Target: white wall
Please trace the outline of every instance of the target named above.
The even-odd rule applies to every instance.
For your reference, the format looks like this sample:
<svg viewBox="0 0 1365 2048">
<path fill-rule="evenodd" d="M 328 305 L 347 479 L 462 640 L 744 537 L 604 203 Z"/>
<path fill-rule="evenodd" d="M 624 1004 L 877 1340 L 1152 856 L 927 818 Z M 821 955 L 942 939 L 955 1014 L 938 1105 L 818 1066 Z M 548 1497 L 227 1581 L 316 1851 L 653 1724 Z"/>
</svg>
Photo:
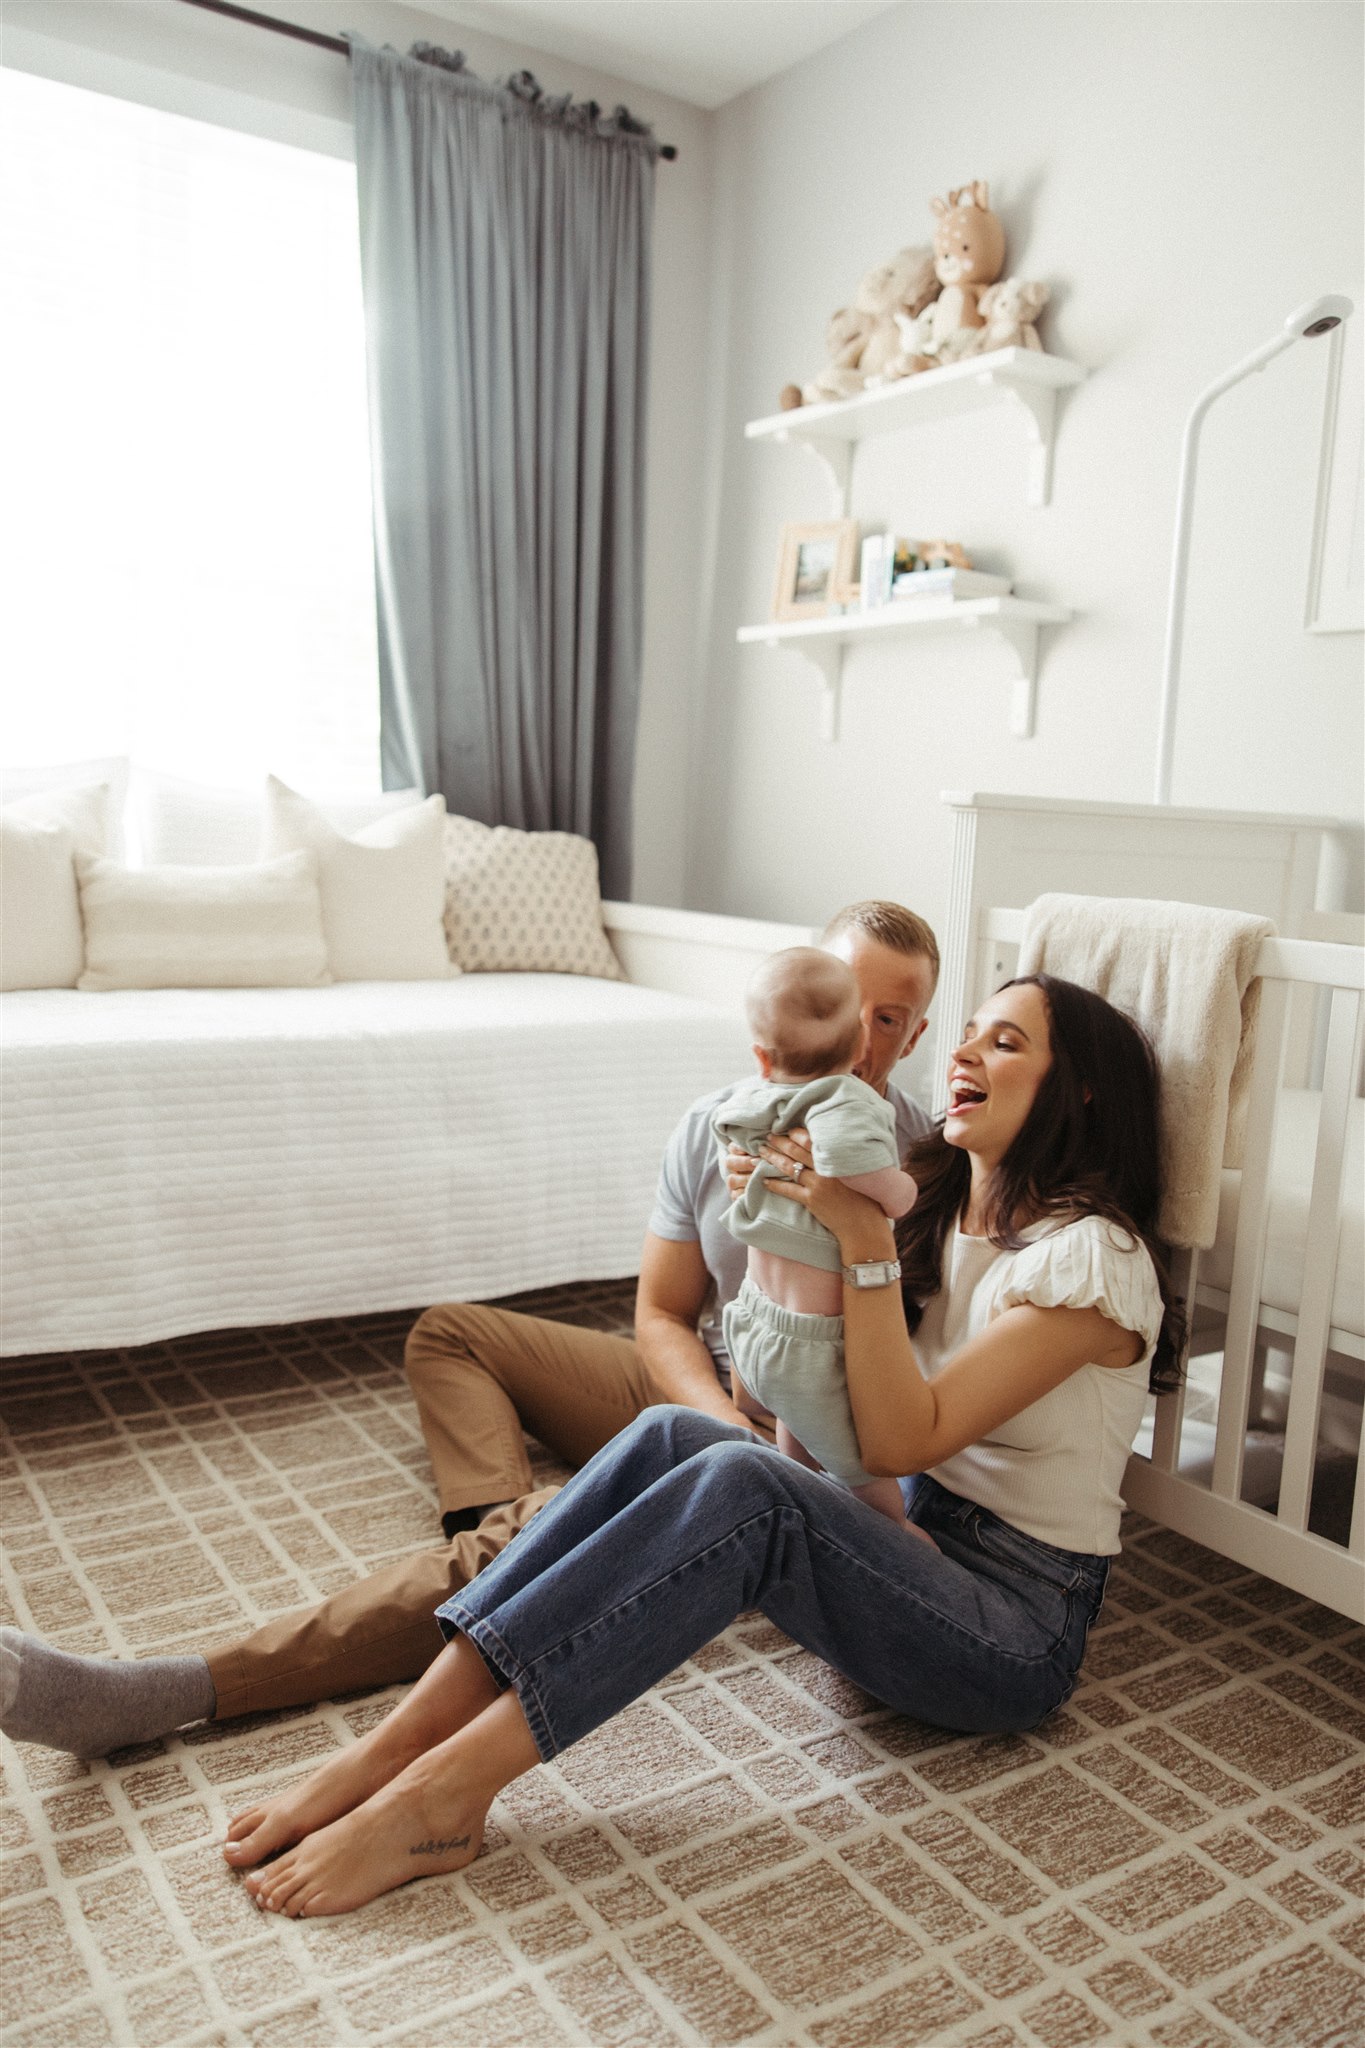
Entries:
<svg viewBox="0 0 1365 2048">
<path fill-rule="evenodd" d="M 0 62 L 345 158 L 352 154 L 348 66 L 338 55 L 165 0 L 0 0 Z M 712 116 L 667 96 L 385 0 L 262 0 L 262 10 L 333 35 L 343 26 L 403 50 L 422 39 L 465 50 L 471 69 L 488 80 L 529 67 L 547 88 L 613 106 L 622 101 L 679 149 L 678 159 L 657 165 L 654 308 L 648 459 L 657 502 L 698 505 L 702 494 L 702 441 L 696 426 L 703 406 L 708 303 Z M 655 515 L 646 532 L 645 640 L 638 753 L 635 894 L 640 901 L 682 902 L 688 825 L 686 763 L 697 655 L 695 594 L 701 575 L 702 524 L 694 515 L 681 522 Z"/>
<path fill-rule="evenodd" d="M 1361 10 L 1350 4 L 1137 4 L 917 4 L 896 9 L 718 114 L 716 319 L 710 374 L 717 432 L 717 539 L 704 696 L 699 700 L 688 901 L 698 907 L 808 922 L 863 894 L 900 897 L 941 925 L 947 898 L 948 823 L 937 796 L 946 787 L 1146 801 L 1150 797 L 1180 430 L 1195 395 L 1319 291 L 1359 287 L 1362 264 Z M 1008 652 L 994 637 L 942 636 L 849 653 L 840 742 L 822 742 L 816 676 L 792 653 L 734 647 L 735 626 L 767 617 L 781 523 L 832 516 L 822 472 L 804 451 L 744 443 L 743 421 L 774 412 L 780 386 L 815 372 L 829 312 L 849 299 L 863 271 L 898 246 L 930 239 L 929 195 L 985 178 L 1008 232 L 1007 269 L 1052 284 L 1044 344 L 1092 373 L 1062 404 L 1052 506 L 1027 509 L 1023 428 L 1002 410 L 866 443 L 856 460 L 853 511 L 874 527 L 961 539 L 981 565 L 1013 574 L 1020 592 L 1073 605 L 1077 622 L 1044 635 L 1037 737 L 1021 742 L 1008 734 Z M 1175 802 L 1360 817 L 1362 806 L 1362 635 L 1309 636 L 1302 630 L 1327 344 L 1302 344 L 1219 402 L 1205 430 L 1174 784 Z"/>
<path fill-rule="evenodd" d="M 384 0 L 281 0 L 280 13 L 331 32 L 341 20 L 380 42 L 457 41 L 484 77 L 529 64 L 553 88 L 630 104 L 681 152 L 658 170 L 645 647 L 637 794 L 636 898 L 810 923 L 857 894 L 894 894 L 941 924 L 947 899 L 945 786 L 1138 799 L 1149 795 L 1179 435 L 1192 397 L 1308 296 L 1361 283 L 1361 13 L 1354 4 L 1007 0 L 903 5 L 714 115 Z M 1045 636 L 1037 738 L 1008 736 L 1008 653 L 993 637 L 921 640 L 849 659 L 841 742 L 822 742 L 816 679 L 794 656 L 734 648 L 735 627 L 766 616 L 782 521 L 829 516 L 828 492 L 809 456 L 743 442 L 743 421 L 773 411 L 780 386 L 819 367 L 825 323 L 868 266 L 902 243 L 929 239 L 929 195 L 985 176 L 1009 233 L 1009 268 L 1051 282 L 1046 344 L 1090 368 L 1090 380 L 1063 401 L 1052 507 L 1025 508 L 1023 431 L 1007 417 L 975 417 L 866 445 L 857 460 L 855 508 L 869 524 L 961 538 L 985 566 L 1006 568 L 1023 593 L 1074 605 L 1077 623 Z M 1176 801 L 1360 816 L 1362 636 L 1307 636 L 1301 629 L 1326 354 L 1305 344 L 1220 401 L 1206 430 L 1174 791 Z M 347 72 L 339 58 L 163 0 L 4 0 L 3 60 L 345 155 L 349 150 Z"/>
</svg>

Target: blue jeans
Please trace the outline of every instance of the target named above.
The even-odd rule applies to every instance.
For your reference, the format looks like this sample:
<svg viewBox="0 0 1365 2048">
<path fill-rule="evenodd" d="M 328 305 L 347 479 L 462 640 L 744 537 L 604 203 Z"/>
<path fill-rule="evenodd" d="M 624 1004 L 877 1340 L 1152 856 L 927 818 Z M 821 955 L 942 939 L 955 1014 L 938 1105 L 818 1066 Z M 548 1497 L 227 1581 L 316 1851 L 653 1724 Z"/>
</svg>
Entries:
<svg viewBox="0 0 1365 2048">
<path fill-rule="evenodd" d="M 1005 1732 L 1030 1728 L 1070 1695 L 1091 1623 L 1101 1604 L 1109 1560 L 1046 1546 L 926 1477 L 914 1481 L 910 1515 L 934 1537 L 937 1549 L 745 1431 L 685 1407 L 651 1407 L 607 1445 L 475 1580 L 436 1610 L 445 1636 L 468 1635 L 500 1683 L 514 1687 L 542 1758 L 550 1758 L 620 1711 L 746 1611 L 756 1609 L 886 1705 L 954 1731 Z"/>
</svg>

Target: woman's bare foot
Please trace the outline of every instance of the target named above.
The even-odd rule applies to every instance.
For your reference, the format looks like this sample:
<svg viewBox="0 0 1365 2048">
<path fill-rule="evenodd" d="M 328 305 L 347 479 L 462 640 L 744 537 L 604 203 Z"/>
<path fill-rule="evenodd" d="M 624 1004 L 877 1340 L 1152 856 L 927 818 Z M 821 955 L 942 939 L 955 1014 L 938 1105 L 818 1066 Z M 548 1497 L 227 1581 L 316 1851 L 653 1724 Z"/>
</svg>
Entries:
<svg viewBox="0 0 1365 2048">
<path fill-rule="evenodd" d="M 479 1715 L 498 1695 L 496 1686 L 477 1651 L 462 1637 L 445 1648 L 412 1690 L 383 1722 L 321 1767 L 302 1784 L 242 1811 L 229 1822 L 224 1857 L 236 1869 L 258 1864 L 364 1803 L 421 1756 Z"/>
<path fill-rule="evenodd" d="M 540 1761 L 539 1751 L 514 1691 L 502 1694 L 470 1724 L 419 1757 L 363 1804 L 312 1834 L 273 1863 L 247 1876 L 246 1887 L 260 1908 L 294 1917 L 338 1914 L 353 1909 L 413 1879 L 458 1870 L 479 1854 L 489 1807 L 500 1789 Z"/>
<path fill-rule="evenodd" d="M 339 1753 L 299 1785 L 240 1812 L 230 1820 L 223 1852 L 229 1864 L 239 1869 L 258 1864 L 363 1804 L 404 1769 L 420 1749 L 378 1742 L 389 1724 L 385 1723 Z"/>
<path fill-rule="evenodd" d="M 314 1832 L 278 1860 L 246 1877 L 247 1888 L 260 1909 L 293 1917 L 334 1915 L 350 1911 L 416 1878 L 455 1871 L 475 1859 L 481 1847 L 489 1802 L 474 1797 L 439 1770 L 436 1757 L 423 1757 L 358 1807 Z"/>
</svg>

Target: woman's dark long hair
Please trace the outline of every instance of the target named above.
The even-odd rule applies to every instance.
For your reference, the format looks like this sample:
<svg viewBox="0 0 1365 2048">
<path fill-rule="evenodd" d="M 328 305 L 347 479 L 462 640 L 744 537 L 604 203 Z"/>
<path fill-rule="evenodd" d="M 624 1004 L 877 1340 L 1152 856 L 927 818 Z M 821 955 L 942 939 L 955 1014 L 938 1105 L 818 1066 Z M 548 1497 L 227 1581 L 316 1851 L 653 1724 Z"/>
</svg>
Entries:
<svg viewBox="0 0 1365 2048">
<path fill-rule="evenodd" d="M 1164 1308 L 1163 1325 L 1154 1351 L 1149 1383 L 1153 1392 L 1171 1391 L 1179 1383 L 1185 1333 L 1183 1305 L 1173 1293 L 1166 1250 L 1156 1234 L 1160 1195 L 1159 1072 L 1150 1043 L 1135 1023 L 1089 989 L 1039 973 L 1002 985 L 1038 987 L 1048 1010 L 1052 1060 L 1025 1122 L 992 1176 L 986 1197 L 985 1234 L 1002 1249 L 1019 1249 L 1024 1228 L 1049 1217 L 1094 1215 L 1113 1223 L 1143 1243 L 1153 1259 Z M 912 1147 L 906 1163 L 920 1190 L 915 1206 L 896 1228 L 907 1320 L 913 1333 L 922 1317 L 922 1303 L 940 1289 L 946 1235 L 966 1205 L 971 1179 L 970 1155 L 945 1141 L 941 1124 Z"/>
</svg>

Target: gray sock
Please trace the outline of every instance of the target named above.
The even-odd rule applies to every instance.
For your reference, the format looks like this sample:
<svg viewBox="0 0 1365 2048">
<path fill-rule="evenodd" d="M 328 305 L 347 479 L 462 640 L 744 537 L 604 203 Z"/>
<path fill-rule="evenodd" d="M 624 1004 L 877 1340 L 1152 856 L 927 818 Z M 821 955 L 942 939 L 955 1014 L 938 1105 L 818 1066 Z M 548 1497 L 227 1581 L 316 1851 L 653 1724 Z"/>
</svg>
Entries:
<svg viewBox="0 0 1365 2048">
<path fill-rule="evenodd" d="M 0 1729 L 13 1740 L 37 1743 L 89 1758 L 152 1739 L 212 1715 L 217 1701 L 206 1661 L 198 1655 L 115 1661 L 68 1653 L 9 1626 L 0 1626 Z"/>
</svg>

